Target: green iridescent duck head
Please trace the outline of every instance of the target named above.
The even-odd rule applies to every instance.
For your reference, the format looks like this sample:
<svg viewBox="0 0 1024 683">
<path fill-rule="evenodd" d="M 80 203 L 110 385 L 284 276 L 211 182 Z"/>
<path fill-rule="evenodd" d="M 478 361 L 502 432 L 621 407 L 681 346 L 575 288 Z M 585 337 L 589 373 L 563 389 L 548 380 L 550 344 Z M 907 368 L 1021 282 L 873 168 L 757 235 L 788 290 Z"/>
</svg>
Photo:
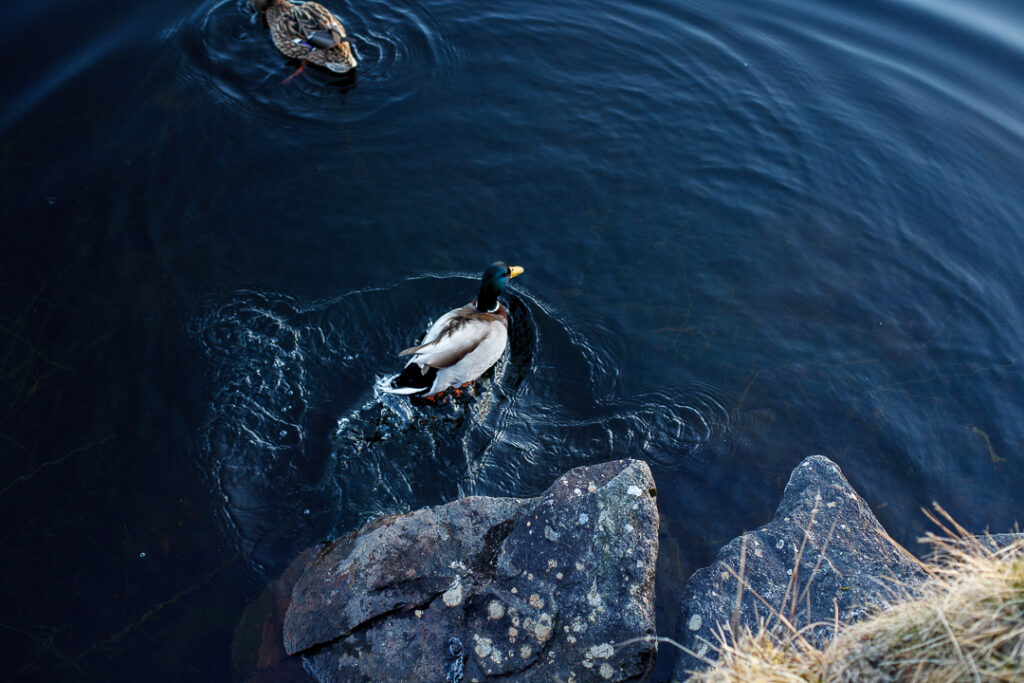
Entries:
<svg viewBox="0 0 1024 683">
<path fill-rule="evenodd" d="M 523 273 L 524 269 L 519 266 L 510 266 L 500 261 L 494 263 L 485 270 L 481 278 L 481 284 L 476 305 L 478 310 L 489 312 L 497 310 L 497 298 L 507 287 L 509 280 Z"/>
</svg>

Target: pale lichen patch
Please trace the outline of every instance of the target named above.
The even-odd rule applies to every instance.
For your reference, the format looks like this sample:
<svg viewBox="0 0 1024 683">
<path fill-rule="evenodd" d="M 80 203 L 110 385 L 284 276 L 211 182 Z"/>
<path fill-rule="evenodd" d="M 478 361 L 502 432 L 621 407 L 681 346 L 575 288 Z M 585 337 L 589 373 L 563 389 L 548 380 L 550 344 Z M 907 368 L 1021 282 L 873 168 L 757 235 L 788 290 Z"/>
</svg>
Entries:
<svg viewBox="0 0 1024 683">
<path fill-rule="evenodd" d="M 582 662 L 584 667 L 593 668 L 595 659 L 608 659 L 614 655 L 614 648 L 611 643 L 605 643 L 590 647 L 584 654 Z M 609 678 L 614 671 L 609 664 L 606 662 L 601 665 L 599 671 L 604 678 Z"/>
<path fill-rule="evenodd" d="M 491 639 L 474 634 L 473 638 L 476 644 L 474 648 L 474 651 L 478 658 L 485 659 L 491 655 L 493 648 L 493 643 Z"/>
<path fill-rule="evenodd" d="M 551 616 L 547 614 L 542 614 L 539 619 L 534 628 L 534 634 L 539 643 L 543 644 L 551 637 L 552 629 L 551 620 Z"/>
<path fill-rule="evenodd" d="M 595 578 L 590 589 L 586 595 L 587 602 L 590 606 L 595 608 L 599 611 L 603 611 L 603 599 L 597 586 L 596 580 Z"/>
<path fill-rule="evenodd" d="M 460 577 L 457 577 L 455 581 L 447 591 L 442 596 L 442 600 L 447 607 L 454 607 L 462 603 L 463 597 L 463 588 Z"/>
</svg>

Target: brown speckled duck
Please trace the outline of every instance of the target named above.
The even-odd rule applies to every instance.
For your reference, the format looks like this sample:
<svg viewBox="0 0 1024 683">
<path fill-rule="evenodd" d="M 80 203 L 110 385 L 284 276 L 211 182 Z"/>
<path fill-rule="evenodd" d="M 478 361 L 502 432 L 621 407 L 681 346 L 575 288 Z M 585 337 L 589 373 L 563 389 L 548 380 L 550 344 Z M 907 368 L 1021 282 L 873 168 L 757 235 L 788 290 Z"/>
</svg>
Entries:
<svg viewBox="0 0 1024 683">
<path fill-rule="evenodd" d="M 301 60 L 302 64 L 289 80 L 302 71 L 307 63 L 312 63 L 338 73 L 345 73 L 356 67 L 357 63 L 342 23 L 324 6 L 312 1 L 294 4 L 286 0 L 251 0 L 253 7 L 264 14 L 274 43 L 278 50 L 287 57 Z"/>
</svg>

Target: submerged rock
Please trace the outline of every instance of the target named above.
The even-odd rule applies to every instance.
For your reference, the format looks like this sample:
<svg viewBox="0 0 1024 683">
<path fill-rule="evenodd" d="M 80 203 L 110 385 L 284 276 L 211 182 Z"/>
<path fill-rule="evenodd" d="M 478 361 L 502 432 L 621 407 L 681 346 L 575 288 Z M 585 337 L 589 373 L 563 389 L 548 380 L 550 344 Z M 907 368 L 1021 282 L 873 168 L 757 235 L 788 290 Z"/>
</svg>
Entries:
<svg viewBox="0 0 1024 683">
<path fill-rule="evenodd" d="M 288 656 L 283 643 L 282 625 L 291 600 L 291 593 L 296 581 L 313 557 L 312 549 L 308 549 L 292 562 L 280 578 L 270 583 L 259 596 L 246 607 L 235 629 L 232 644 L 232 656 L 233 680 L 255 683 L 273 682 L 278 683 L 307 683 L 310 679 L 303 669 L 299 658 Z"/>
<path fill-rule="evenodd" d="M 694 573 L 685 585 L 681 603 L 677 640 L 698 656 L 679 653 L 674 670 L 674 680 L 686 680 L 687 672 L 699 669 L 715 658 L 716 631 L 721 628 L 726 634 L 744 626 L 756 630 L 759 619 L 771 624 L 779 624 L 781 616 L 819 646 L 834 637 L 834 625 L 860 621 L 875 606 L 884 605 L 889 598 L 913 593 L 926 576 L 918 561 L 889 537 L 863 499 L 855 492 L 835 463 L 821 455 L 806 458 L 793 472 L 772 521 L 764 526 L 735 539 L 722 548 L 713 564 Z"/>
<path fill-rule="evenodd" d="M 380 519 L 345 538 L 320 549 L 296 583 L 285 620 L 284 645 L 289 654 L 303 654 L 308 668 L 320 681 L 484 681 L 500 677 L 518 681 L 622 681 L 643 676 L 652 668 L 656 644 L 645 640 L 618 647 L 620 642 L 655 634 L 653 598 L 658 525 L 654 483 L 647 465 L 639 461 L 623 460 L 570 470 L 536 499 L 469 497 L 449 504 Z"/>
</svg>

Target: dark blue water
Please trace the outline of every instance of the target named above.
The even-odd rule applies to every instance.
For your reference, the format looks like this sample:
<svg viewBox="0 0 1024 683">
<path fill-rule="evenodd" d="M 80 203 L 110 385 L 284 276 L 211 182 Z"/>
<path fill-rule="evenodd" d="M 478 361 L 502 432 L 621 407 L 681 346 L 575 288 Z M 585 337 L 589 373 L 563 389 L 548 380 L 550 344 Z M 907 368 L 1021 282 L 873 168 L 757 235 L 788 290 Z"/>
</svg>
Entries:
<svg viewBox="0 0 1024 683">
<path fill-rule="evenodd" d="M 1024 517 L 1024 105 L 1024 9 L 1015 2 L 881 1 L 491 3 L 334 1 L 361 58 L 355 79 L 311 70 L 283 86 L 294 67 L 276 53 L 258 17 L 236 0 L 164 7 L 115 2 L 27 4 L 9 8 L 0 33 L 6 61 L 0 117 L 0 283 L 0 514 L 4 522 L 0 599 L 0 656 L 6 680 L 228 681 L 246 674 L 234 632 L 245 608 L 300 550 L 383 512 L 404 511 L 466 495 L 534 495 L 570 466 L 629 456 L 649 461 L 660 491 L 659 630 L 671 636 L 680 585 L 729 538 L 770 518 L 792 466 L 812 452 L 835 459 L 898 540 L 912 548 L 927 525 L 920 508 L 937 500 L 970 530 L 1004 530 Z M 498 258 L 527 268 L 509 295 L 511 348 L 471 401 L 435 408 L 413 407 L 374 388 L 434 317 L 473 296 L 480 270 Z M 657 676 L 672 667 L 665 651 Z"/>
</svg>

